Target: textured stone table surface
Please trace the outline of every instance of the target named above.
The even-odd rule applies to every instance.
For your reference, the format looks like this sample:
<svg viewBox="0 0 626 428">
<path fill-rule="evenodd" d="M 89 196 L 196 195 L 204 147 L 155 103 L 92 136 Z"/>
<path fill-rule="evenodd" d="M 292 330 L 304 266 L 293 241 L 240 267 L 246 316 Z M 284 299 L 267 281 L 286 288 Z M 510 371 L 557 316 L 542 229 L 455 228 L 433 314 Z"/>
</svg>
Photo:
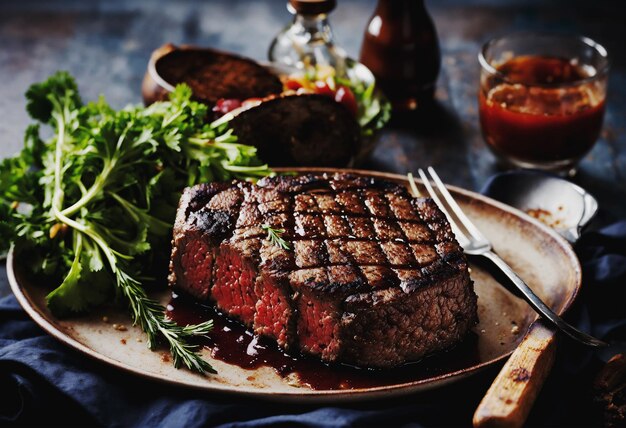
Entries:
<svg viewBox="0 0 626 428">
<path fill-rule="evenodd" d="M 29 122 L 23 95 L 29 85 L 60 69 L 68 70 L 76 77 L 85 100 L 92 100 L 102 94 L 116 107 L 140 102 L 140 85 L 151 51 L 166 42 L 212 46 L 264 60 L 270 40 L 289 19 L 283 0 L 54 0 L 0 0 L 0 158 L 18 152 L 22 142 L 22 134 Z M 476 190 L 498 169 L 495 160 L 486 148 L 479 130 L 476 98 L 479 68 L 476 56 L 480 46 L 491 37 L 518 30 L 555 30 L 587 35 L 605 45 L 613 58 L 605 123 L 601 139 L 582 163 L 575 181 L 599 197 L 603 220 L 626 216 L 626 25 L 626 1 L 537 0 L 426 0 L 438 29 L 443 54 L 442 69 L 437 92 L 439 107 L 433 116 L 408 126 L 392 127 L 383 132 L 367 167 L 403 173 L 428 165 L 435 166 L 447 182 Z M 338 42 L 353 56 L 357 56 L 365 24 L 373 10 L 375 1 L 340 0 L 338 7 L 331 17 Z M 0 296 L 10 293 L 4 267 L 0 262 Z M 544 394 L 560 394 L 559 386 L 547 384 Z M 541 398 L 534 411 L 537 415 L 543 411 Z"/>
<path fill-rule="evenodd" d="M 0 0 L 0 82 L 0 158 L 15 153 L 22 145 L 22 134 L 28 123 L 23 94 L 31 83 L 42 80 L 58 69 L 69 70 L 77 79 L 85 100 L 93 100 L 102 93 L 116 107 L 140 102 L 140 85 L 151 50 L 167 42 L 206 45 L 237 52 L 261 60 L 265 59 L 268 45 L 275 34 L 290 18 L 282 1 L 272 0 L 177 1 L 101 0 L 12 1 Z M 599 1 L 467 1 L 440 0 L 427 2 L 438 29 L 443 55 L 442 68 L 437 93 L 439 108 L 434 116 L 409 126 L 393 127 L 384 132 L 366 167 L 403 173 L 421 166 L 434 165 L 447 182 L 471 189 L 479 189 L 487 177 L 498 170 L 495 160 L 486 148 L 479 130 L 476 98 L 479 68 L 476 57 L 481 44 L 493 36 L 516 30 L 556 30 L 587 35 L 604 44 L 612 55 L 612 67 L 605 124 L 601 139 L 582 163 L 576 181 L 597 196 L 607 218 L 626 216 L 626 61 L 624 11 L 616 9 L 621 2 Z M 357 57 L 364 27 L 374 7 L 374 1 L 341 0 L 331 18 L 338 42 L 353 56 Z M 0 272 L 0 289 L 4 295 L 7 291 L 5 275 Z"/>
</svg>

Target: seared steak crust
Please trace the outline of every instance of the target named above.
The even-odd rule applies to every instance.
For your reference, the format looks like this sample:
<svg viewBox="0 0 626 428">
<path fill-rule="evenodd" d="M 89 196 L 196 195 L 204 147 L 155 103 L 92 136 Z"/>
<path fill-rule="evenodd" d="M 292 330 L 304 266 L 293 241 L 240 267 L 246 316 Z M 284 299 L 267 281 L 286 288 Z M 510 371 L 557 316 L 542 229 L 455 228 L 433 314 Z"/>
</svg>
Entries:
<svg viewBox="0 0 626 428">
<path fill-rule="evenodd" d="M 338 361 L 368 367 L 389 367 L 420 358 L 427 354 L 450 347 L 461 339 L 477 321 L 476 298 L 468 272 L 466 260 L 444 216 L 430 199 L 413 199 L 404 187 L 388 181 L 345 174 L 310 174 L 294 177 L 284 176 L 264 179 L 253 185 L 247 182 L 215 183 L 196 186 L 186 190 L 181 200 L 174 230 L 173 249 L 170 267 L 170 284 L 201 299 L 214 302 L 219 309 L 240 320 L 260 334 L 275 338 L 282 347 L 320 356 L 324 361 Z M 280 236 L 290 245 L 289 251 L 270 244 L 264 224 L 286 231 Z"/>
</svg>

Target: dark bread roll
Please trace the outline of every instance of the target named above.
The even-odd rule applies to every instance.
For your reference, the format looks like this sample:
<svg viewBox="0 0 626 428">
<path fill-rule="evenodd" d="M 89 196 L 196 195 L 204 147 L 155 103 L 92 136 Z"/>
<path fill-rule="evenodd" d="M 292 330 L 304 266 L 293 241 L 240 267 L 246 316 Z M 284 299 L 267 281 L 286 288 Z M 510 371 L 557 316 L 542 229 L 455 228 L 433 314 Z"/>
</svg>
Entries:
<svg viewBox="0 0 626 428">
<path fill-rule="evenodd" d="M 243 100 L 257 97 L 261 98 L 274 94 L 280 94 L 283 87 L 279 78 L 267 68 L 250 59 L 233 54 L 207 48 L 182 48 L 173 50 L 158 60 L 155 65 L 157 72 L 165 81 L 173 86 L 179 83 L 185 83 L 191 87 L 195 99 L 212 106 L 220 99 L 234 99 Z"/>
<path fill-rule="evenodd" d="M 260 159 L 272 166 L 307 166 L 344 167 L 351 164 L 361 147 L 361 129 L 353 114 L 344 105 L 325 95 L 285 93 L 279 74 L 287 70 L 262 65 L 250 59 L 214 49 L 166 44 L 154 51 L 141 87 L 145 105 L 161 100 L 166 100 L 176 84 L 185 83 L 190 86 L 194 99 L 213 109 L 220 99 L 230 100 L 260 102 L 256 107 L 233 109 L 230 124 L 240 143 L 257 147 Z M 206 121 L 212 121 L 220 117 L 219 107 L 208 116 Z"/>
<path fill-rule="evenodd" d="M 239 138 L 238 142 L 258 147 L 258 156 L 272 166 L 308 166 L 312 165 L 325 167 L 342 166 L 349 164 L 358 149 L 360 134 L 360 127 L 352 115 L 345 107 L 326 96 L 314 94 L 271 96 L 257 106 L 240 112 L 230 122 L 235 134 Z"/>
</svg>

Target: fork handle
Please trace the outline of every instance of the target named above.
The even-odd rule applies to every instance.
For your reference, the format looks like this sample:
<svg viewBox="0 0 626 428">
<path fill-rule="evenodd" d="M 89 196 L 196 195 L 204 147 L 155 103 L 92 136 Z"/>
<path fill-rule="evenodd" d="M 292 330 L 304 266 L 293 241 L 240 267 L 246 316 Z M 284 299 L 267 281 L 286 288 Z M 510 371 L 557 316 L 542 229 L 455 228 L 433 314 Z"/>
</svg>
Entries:
<svg viewBox="0 0 626 428">
<path fill-rule="evenodd" d="M 510 266 L 493 251 L 488 251 L 481 254 L 492 261 L 513 283 L 521 292 L 525 299 L 534 310 L 540 314 L 542 318 L 558 328 L 561 331 L 578 342 L 591 346 L 607 346 L 604 342 L 589 335 L 577 329 L 565 321 L 547 306 L 529 287 L 513 270 Z"/>
<path fill-rule="evenodd" d="M 513 283 L 521 292 L 525 299 L 535 311 L 555 324 L 562 320 L 544 303 L 514 271 L 506 262 L 493 251 L 487 251 L 487 252 L 480 254 L 492 261 Z"/>
</svg>

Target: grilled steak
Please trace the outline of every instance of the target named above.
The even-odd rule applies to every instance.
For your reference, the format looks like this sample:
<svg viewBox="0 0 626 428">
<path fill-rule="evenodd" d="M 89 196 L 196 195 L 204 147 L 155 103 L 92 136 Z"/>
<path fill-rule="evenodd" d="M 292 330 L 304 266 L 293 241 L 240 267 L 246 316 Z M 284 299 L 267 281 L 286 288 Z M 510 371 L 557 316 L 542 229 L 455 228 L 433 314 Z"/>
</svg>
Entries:
<svg viewBox="0 0 626 428">
<path fill-rule="evenodd" d="M 312 174 L 293 177 L 264 178 L 255 185 L 245 182 L 203 184 L 187 189 L 181 200 L 175 225 L 170 270 L 170 284 L 204 301 L 211 301 L 222 311 L 240 320 L 257 334 L 272 337 L 285 349 L 317 355 L 324 361 L 340 362 L 369 367 L 391 367 L 452 346 L 462 338 L 477 321 L 476 297 L 468 273 L 466 260 L 444 216 L 430 199 L 413 199 L 405 188 L 387 181 L 344 174 Z M 263 225 L 285 230 L 280 236 L 290 246 L 289 251 L 271 243 Z"/>
<path fill-rule="evenodd" d="M 346 166 L 357 151 L 361 131 L 359 126 L 349 111 L 341 104 L 326 96 L 310 94 L 269 97 L 259 105 L 239 113 L 230 123 L 240 142 L 257 147 L 260 159 L 269 159 L 272 166 L 293 166 L 306 165 L 329 166 Z"/>
</svg>

